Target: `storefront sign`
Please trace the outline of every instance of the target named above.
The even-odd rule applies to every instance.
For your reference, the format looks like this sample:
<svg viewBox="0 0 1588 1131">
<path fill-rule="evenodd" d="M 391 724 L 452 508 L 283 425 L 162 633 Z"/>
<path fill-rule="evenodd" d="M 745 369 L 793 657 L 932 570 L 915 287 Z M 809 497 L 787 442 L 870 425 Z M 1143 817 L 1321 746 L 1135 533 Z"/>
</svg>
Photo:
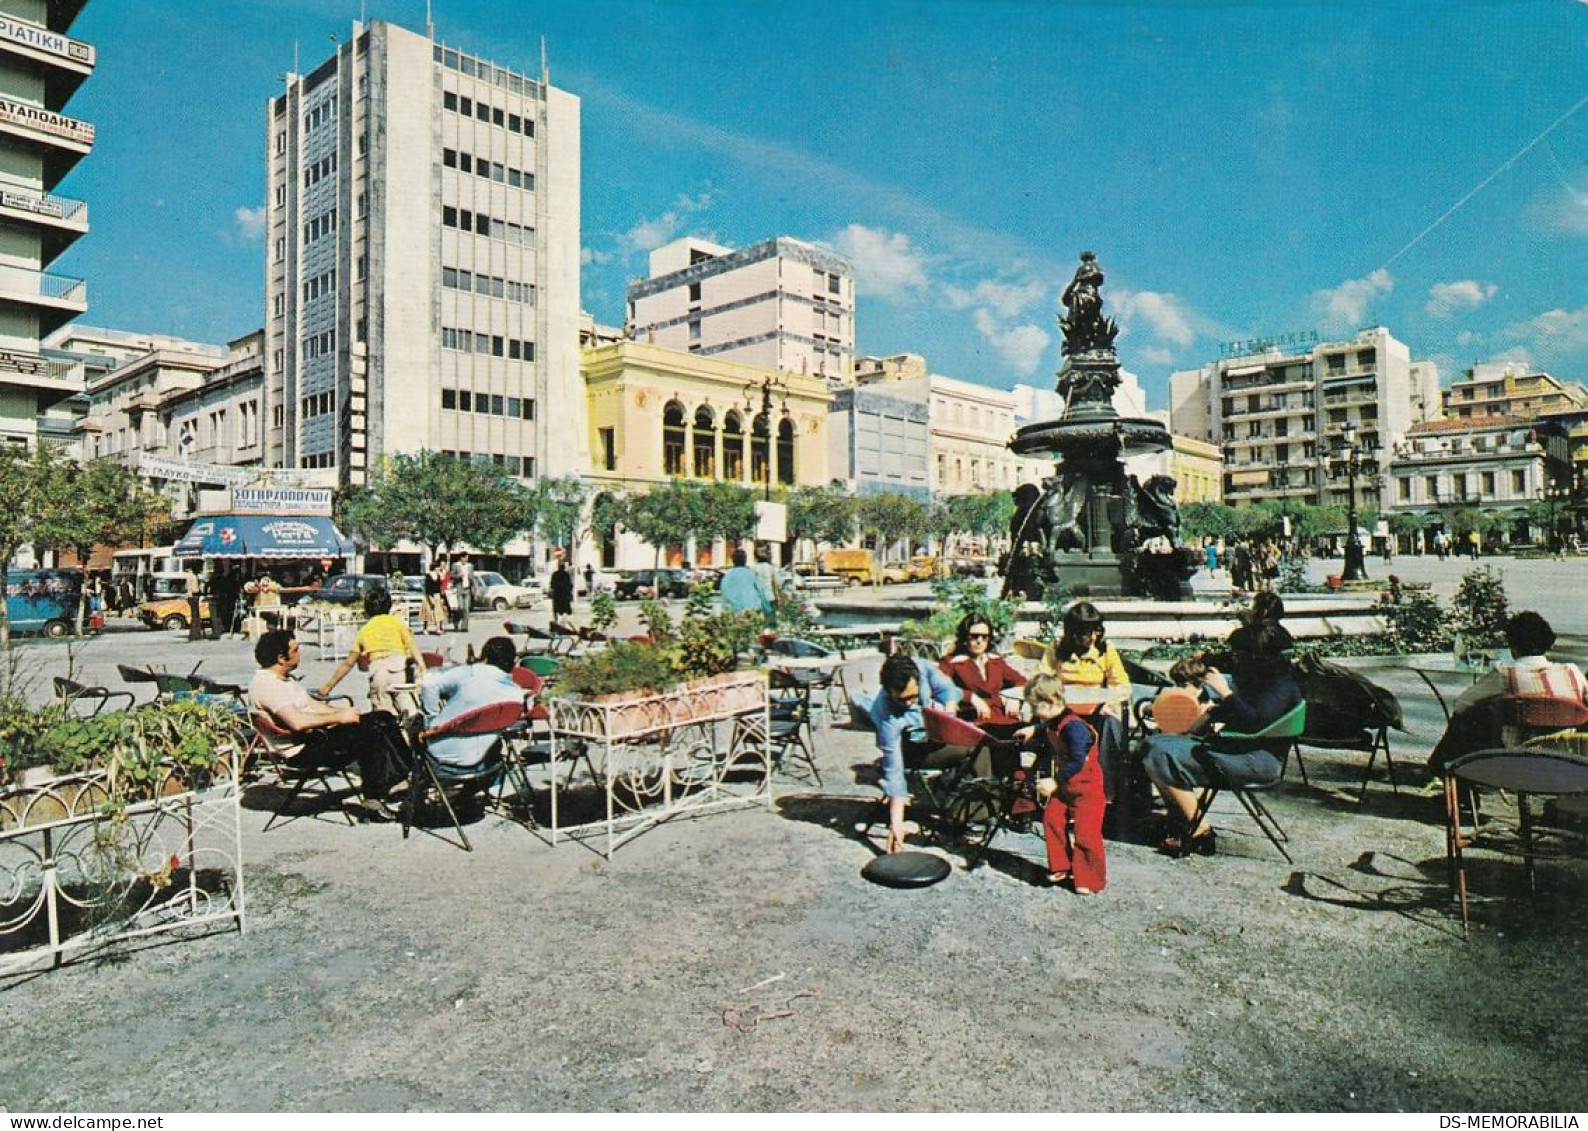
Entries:
<svg viewBox="0 0 1588 1131">
<path fill-rule="evenodd" d="M 231 493 L 231 512 L 239 514 L 292 514 L 326 516 L 331 514 L 332 493 L 329 489 L 315 488 L 249 487 L 234 487 Z"/>
<path fill-rule="evenodd" d="M 60 218 L 64 217 L 64 204 L 60 200 L 36 194 L 6 190 L 0 192 L 0 205 L 18 210 L 26 211 L 39 215 Z"/>
<path fill-rule="evenodd" d="M 65 116 L 46 109 L 7 99 L 0 98 L 0 122 L 7 122 L 86 145 L 92 145 L 95 137 L 95 124 Z"/>
<path fill-rule="evenodd" d="M 0 38 L 15 43 L 86 65 L 93 66 L 95 59 L 95 48 L 91 45 L 79 42 L 40 26 L 0 16 Z"/>
<path fill-rule="evenodd" d="M 46 371 L 46 363 L 44 358 L 38 355 L 8 350 L 0 350 L 0 370 L 35 376 L 43 375 Z"/>
<path fill-rule="evenodd" d="M 227 467 L 142 455 L 139 459 L 136 470 L 147 478 L 178 482 L 240 486 L 245 486 L 259 477 L 258 469 Z"/>
<path fill-rule="evenodd" d="M 322 531 L 320 527 L 310 523 L 288 519 L 281 519 L 265 524 L 261 529 L 272 538 L 282 548 L 299 548 L 307 550 L 318 547 L 322 540 Z"/>
<path fill-rule="evenodd" d="M 1302 349 L 1319 344 L 1319 336 L 1315 330 L 1308 330 L 1220 343 L 1220 355 L 1226 359 L 1264 353 L 1270 350 L 1291 349 Z"/>
</svg>

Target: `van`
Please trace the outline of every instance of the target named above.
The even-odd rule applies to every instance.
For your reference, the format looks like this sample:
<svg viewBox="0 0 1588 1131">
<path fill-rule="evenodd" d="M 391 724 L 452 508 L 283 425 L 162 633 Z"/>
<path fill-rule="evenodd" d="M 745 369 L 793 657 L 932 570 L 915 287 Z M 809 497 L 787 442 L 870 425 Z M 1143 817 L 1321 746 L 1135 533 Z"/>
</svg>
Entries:
<svg viewBox="0 0 1588 1131">
<path fill-rule="evenodd" d="M 41 632 L 50 637 L 63 637 L 73 630 L 83 576 L 76 570 L 36 569 L 8 571 L 5 594 L 7 618 L 11 632 Z"/>
<path fill-rule="evenodd" d="M 829 549 L 821 555 L 822 571 L 842 577 L 847 584 L 871 583 L 875 572 L 875 558 L 872 551 L 858 548 Z"/>
</svg>

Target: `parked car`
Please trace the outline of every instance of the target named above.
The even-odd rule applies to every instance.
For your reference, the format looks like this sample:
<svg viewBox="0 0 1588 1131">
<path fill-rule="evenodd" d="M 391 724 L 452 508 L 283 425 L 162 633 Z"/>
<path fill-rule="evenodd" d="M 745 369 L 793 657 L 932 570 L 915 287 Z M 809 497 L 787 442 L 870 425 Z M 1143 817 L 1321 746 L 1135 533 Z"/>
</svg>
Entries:
<svg viewBox="0 0 1588 1131">
<path fill-rule="evenodd" d="M 778 572 L 779 585 L 786 590 L 802 593 L 819 592 L 841 590 L 845 588 L 845 580 L 836 574 L 801 574 L 797 566 L 792 568 L 786 567 Z"/>
<path fill-rule="evenodd" d="M 501 611 L 511 608 L 528 608 L 540 602 L 542 595 L 539 591 L 511 583 L 499 572 L 476 570 L 473 575 L 472 594 L 474 608 Z"/>
<path fill-rule="evenodd" d="M 947 565 L 950 573 L 957 577 L 970 577 L 983 578 L 992 576 L 995 571 L 991 560 L 984 557 L 959 557 L 948 560 Z"/>
<path fill-rule="evenodd" d="M 665 568 L 660 570 L 645 569 L 633 571 L 617 581 L 614 595 L 619 599 L 646 599 L 656 597 L 687 597 L 690 585 L 683 570 L 675 568 Z"/>
<path fill-rule="evenodd" d="M 187 596 L 187 575 L 182 573 L 157 573 L 148 579 L 148 598 L 138 606 L 138 617 L 143 624 L 151 628 L 186 630 L 189 626 L 190 611 Z M 199 612 L 201 621 L 208 620 L 210 613 L 208 597 L 200 599 Z"/>
<path fill-rule="evenodd" d="M 422 581 L 417 591 L 410 589 L 406 578 L 395 585 L 385 574 L 355 574 L 343 573 L 326 578 L 318 588 L 300 599 L 300 603 L 319 602 L 347 605 L 360 604 L 370 588 L 382 588 L 391 593 L 394 608 L 405 605 L 419 606 L 423 600 Z"/>
</svg>

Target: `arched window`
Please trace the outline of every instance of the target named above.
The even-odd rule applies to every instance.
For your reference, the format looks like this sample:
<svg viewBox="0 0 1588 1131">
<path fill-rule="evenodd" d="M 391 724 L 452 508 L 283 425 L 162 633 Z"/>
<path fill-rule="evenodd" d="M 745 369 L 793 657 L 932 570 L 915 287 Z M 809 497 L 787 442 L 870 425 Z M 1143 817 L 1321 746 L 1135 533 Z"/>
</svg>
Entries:
<svg viewBox="0 0 1588 1131">
<path fill-rule="evenodd" d="M 763 413 L 754 417 L 751 433 L 751 457 L 750 462 L 752 483 L 759 484 L 767 482 L 769 473 L 769 424 L 767 416 Z"/>
<path fill-rule="evenodd" d="M 715 418 L 712 409 L 705 405 L 697 409 L 694 419 L 693 454 L 693 475 L 698 478 L 714 478 L 716 470 L 716 441 Z"/>
<path fill-rule="evenodd" d="M 680 476 L 685 475 L 685 453 L 686 447 L 684 406 L 676 401 L 672 401 L 665 407 L 663 418 L 663 440 L 664 474 Z"/>
<path fill-rule="evenodd" d="M 744 442 L 742 417 L 738 411 L 729 411 L 725 417 L 723 427 L 723 479 L 730 481 L 742 481 L 744 477 Z"/>
<path fill-rule="evenodd" d="M 795 423 L 786 416 L 779 422 L 777 444 L 777 478 L 779 483 L 792 486 L 795 482 Z"/>
</svg>

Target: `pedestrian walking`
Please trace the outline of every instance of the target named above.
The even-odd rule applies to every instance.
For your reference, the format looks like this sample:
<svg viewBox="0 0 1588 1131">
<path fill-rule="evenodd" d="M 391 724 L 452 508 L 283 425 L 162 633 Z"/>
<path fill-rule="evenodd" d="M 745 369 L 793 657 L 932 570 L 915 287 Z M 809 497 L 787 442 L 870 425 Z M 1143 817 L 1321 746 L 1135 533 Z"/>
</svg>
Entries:
<svg viewBox="0 0 1588 1131">
<path fill-rule="evenodd" d="M 552 600 L 552 615 L 554 620 L 572 616 L 575 589 L 573 575 L 569 570 L 566 561 L 559 561 L 550 581 L 550 592 Z"/>
<path fill-rule="evenodd" d="M 465 633 L 469 632 L 472 600 L 472 583 L 474 572 L 468 553 L 462 552 L 454 561 L 452 569 L 452 587 L 457 599 L 454 608 L 457 628 Z"/>
</svg>

